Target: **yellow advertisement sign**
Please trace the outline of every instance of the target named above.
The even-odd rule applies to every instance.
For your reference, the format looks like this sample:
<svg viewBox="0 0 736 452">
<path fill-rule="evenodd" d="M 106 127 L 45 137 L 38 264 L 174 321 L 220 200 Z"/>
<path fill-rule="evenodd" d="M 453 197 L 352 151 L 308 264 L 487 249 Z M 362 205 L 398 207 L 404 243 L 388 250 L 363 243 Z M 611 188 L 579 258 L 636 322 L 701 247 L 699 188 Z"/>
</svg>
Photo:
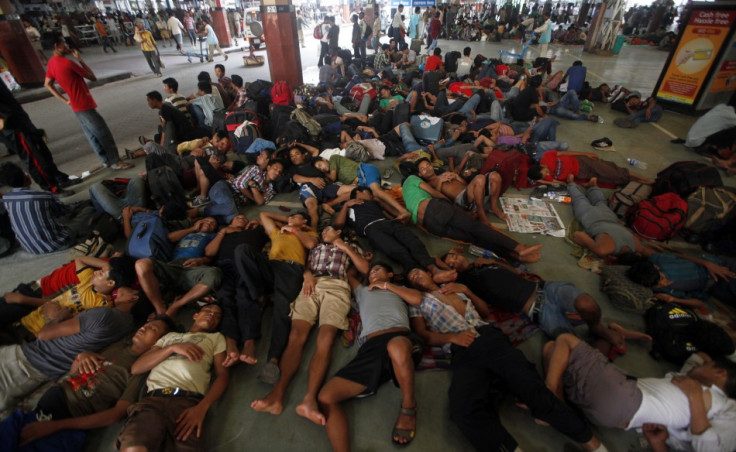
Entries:
<svg viewBox="0 0 736 452">
<path fill-rule="evenodd" d="M 722 11 L 710 9 L 693 9 L 688 23 L 656 95 L 659 98 L 689 105 L 693 105 L 698 94 L 699 89 L 703 85 L 720 49 L 724 42 L 736 17 L 736 11 Z"/>
</svg>

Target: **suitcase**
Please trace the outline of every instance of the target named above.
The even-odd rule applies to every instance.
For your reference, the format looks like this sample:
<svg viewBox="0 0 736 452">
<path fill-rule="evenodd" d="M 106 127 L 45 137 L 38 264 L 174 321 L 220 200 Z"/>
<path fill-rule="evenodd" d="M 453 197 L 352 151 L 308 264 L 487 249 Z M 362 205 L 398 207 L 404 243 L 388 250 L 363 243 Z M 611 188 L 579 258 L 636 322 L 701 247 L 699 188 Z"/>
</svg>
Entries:
<svg viewBox="0 0 736 452">
<path fill-rule="evenodd" d="M 608 204 L 609 208 L 621 219 L 625 219 L 630 211 L 640 202 L 648 198 L 652 192 L 652 185 L 644 184 L 635 181 L 631 181 L 624 187 L 614 192 L 609 199 Z"/>
<path fill-rule="evenodd" d="M 423 41 L 422 39 L 412 39 L 411 42 L 410 50 L 414 51 L 418 56 L 421 52 Z"/>
<path fill-rule="evenodd" d="M 393 110 L 393 125 L 394 127 L 400 124 L 405 123 L 410 121 L 411 113 L 411 104 L 404 102 L 400 102 Z"/>
<path fill-rule="evenodd" d="M 442 73 L 438 71 L 431 71 L 423 73 L 422 84 L 423 90 L 432 94 L 436 96 L 439 92 L 440 81 L 442 77 Z"/>
<path fill-rule="evenodd" d="M 442 138 L 442 135 L 444 123 L 444 119 L 424 115 L 418 116 L 416 115 L 411 117 L 410 128 L 413 135 L 417 142 L 422 143 L 432 143 L 436 142 Z"/>
</svg>

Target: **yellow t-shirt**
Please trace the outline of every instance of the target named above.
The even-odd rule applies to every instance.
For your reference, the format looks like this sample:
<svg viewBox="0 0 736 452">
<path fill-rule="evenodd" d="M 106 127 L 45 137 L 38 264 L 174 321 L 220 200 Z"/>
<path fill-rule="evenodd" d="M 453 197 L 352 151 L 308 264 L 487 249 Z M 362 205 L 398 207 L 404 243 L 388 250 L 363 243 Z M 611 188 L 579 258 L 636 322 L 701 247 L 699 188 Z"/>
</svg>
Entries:
<svg viewBox="0 0 736 452">
<path fill-rule="evenodd" d="M 269 236 L 272 242 L 269 254 L 269 259 L 280 261 L 293 261 L 305 265 L 306 261 L 306 251 L 300 240 L 295 234 L 287 233 L 283 233 L 278 229 L 273 231 Z M 306 234 L 318 238 L 317 232 L 310 231 Z"/>
<path fill-rule="evenodd" d="M 74 316 L 85 310 L 94 308 L 107 306 L 110 301 L 110 296 L 98 293 L 92 288 L 92 279 L 94 270 L 88 267 L 78 273 L 79 283 L 24 317 L 20 321 L 23 326 L 34 335 L 38 335 L 39 331 L 52 319 L 49 315 L 51 308 L 55 308 L 59 307 L 67 310 Z M 57 306 L 46 306 L 54 303 Z"/>
<path fill-rule="evenodd" d="M 194 140 L 182 142 L 181 143 L 177 145 L 177 153 L 179 154 L 183 154 L 186 152 L 190 152 L 198 147 L 200 142 L 200 139 L 196 139 Z"/>
<path fill-rule="evenodd" d="M 205 395 L 209 389 L 211 377 L 211 371 L 215 355 L 226 351 L 226 342 L 222 333 L 188 332 L 186 333 L 169 333 L 162 337 L 155 345 L 162 348 L 173 344 L 190 342 L 201 347 L 204 351 L 201 361 L 192 361 L 183 355 L 173 354 L 152 369 L 147 379 L 147 385 L 148 391 L 170 387 L 199 393 Z"/>
<path fill-rule="evenodd" d="M 142 51 L 154 51 L 156 43 L 152 34 L 149 31 L 145 30 L 143 32 L 139 33 L 141 40 L 140 42 Z"/>
</svg>

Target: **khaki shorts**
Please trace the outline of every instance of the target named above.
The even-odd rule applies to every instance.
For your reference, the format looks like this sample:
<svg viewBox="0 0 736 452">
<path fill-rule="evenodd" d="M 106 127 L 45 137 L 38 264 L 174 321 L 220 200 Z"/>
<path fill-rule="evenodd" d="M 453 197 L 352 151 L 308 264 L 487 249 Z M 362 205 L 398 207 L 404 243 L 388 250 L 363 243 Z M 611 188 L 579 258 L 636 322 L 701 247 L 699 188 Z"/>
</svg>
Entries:
<svg viewBox="0 0 736 452">
<path fill-rule="evenodd" d="M 342 330 L 348 328 L 348 321 L 347 316 L 350 310 L 350 301 L 351 291 L 349 285 L 346 281 L 325 276 L 317 278 L 314 293 L 309 297 L 304 296 L 302 291 L 291 305 L 291 320 L 303 320 L 313 326 L 319 318 L 319 325 L 330 325 Z"/>
<path fill-rule="evenodd" d="M 117 438 L 116 445 L 118 449 L 139 446 L 145 447 L 150 451 L 166 450 L 187 451 L 205 451 L 205 437 L 204 433 L 198 438 L 195 431 L 184 441 L 178 441 L 174 435 L 177 425 L 176 420 L 184 410 L 196 405 L 200 400 L 190 397 L 152 396 L 142 398 L 138 403 L 131 405 L 128 409 L 128 417 L 123 428 Z"/>
</svg>

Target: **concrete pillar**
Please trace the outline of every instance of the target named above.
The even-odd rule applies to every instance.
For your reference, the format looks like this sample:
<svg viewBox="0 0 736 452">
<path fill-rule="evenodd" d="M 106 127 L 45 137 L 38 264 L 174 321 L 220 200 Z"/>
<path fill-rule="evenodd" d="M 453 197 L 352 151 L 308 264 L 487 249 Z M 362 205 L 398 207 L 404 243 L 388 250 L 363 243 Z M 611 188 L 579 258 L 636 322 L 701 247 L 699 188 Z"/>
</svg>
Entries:
<svg viewBox="0 0 736 452">
<path fill-rule="evenodd" d="M 218 38 L 219 45 L 222 47 L 230 47 L 232 37 L 226 14 L 225 8 L 220 6 L 220 1 L 218 0 L 216 7 L 212 8 L 211 12 L 212 26 Z"/>
<path fill-rule="evenodd" d="M 290 0 L 263 0 L 261 6 L 261 13 L 265 36 L 269 67 L 272 83 L 283 79 L 293 87 L 303 84 L 303 79 L 301 57 L 297 31 L 295 9 Z"/>
<path fill-rule="evenodd" d="M 581 27 L 584 26 L 586 20 L 590 9 L 591 5 L 590 1 L 586 0 L 583 0 L 583 2 L 579 10 L 578 16 L 577 20 L 576 25 Z"/>
<path fill-rule="evenodd" d="M 19 15 L 15 14 L 15 9 L 9 0 L 0 0 L 0 44 L 0 51 L 10 67 L 10 71 L 18 83 L 24 86 L 37 86 L 43 84 L 45 77 L 45 69 L 37 52 L 33 47 L 31 41 L 27 36 Z"/>
<path fill-rule="evenodd" d="M 601 2 L 598 6 L 589 26 L 586 41 L 584 45 L 584 50 L 589 52 L 596 48 L 601 30 L 602 24 L 606 9 L 606 2 Z"/>
</svg>

